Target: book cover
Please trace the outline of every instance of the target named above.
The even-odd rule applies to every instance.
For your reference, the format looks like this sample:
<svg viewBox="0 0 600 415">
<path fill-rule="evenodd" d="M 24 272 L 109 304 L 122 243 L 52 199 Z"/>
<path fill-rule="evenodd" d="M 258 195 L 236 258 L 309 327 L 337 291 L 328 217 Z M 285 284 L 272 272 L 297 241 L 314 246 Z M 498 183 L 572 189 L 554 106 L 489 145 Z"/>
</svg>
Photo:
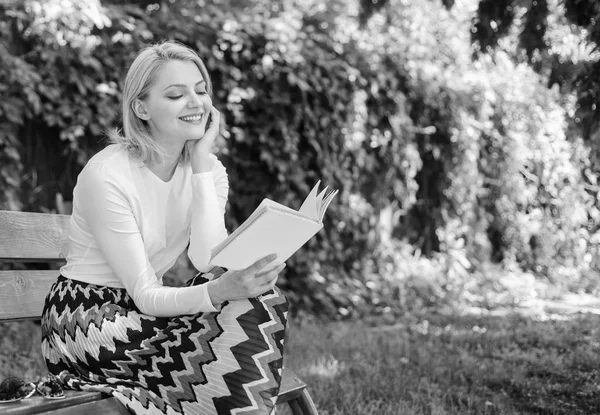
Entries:
<svg viewBox="0 0 600 415">
<path fill-rule="evenodd" d="M 338 191 L 326 188 L 318 193 L 319 181 L 313 188 L 298 211 L 266 198 L 261 203 L 244 223 L 212 250 L 210 264 L 234 270 L 244 269 L 251 265 L 257 260 L 272 253 L 278 254 L 277 264 L 284 262 L 299 249 L 323 227 L 322 221 L 327 208 Z"/>
</svg>

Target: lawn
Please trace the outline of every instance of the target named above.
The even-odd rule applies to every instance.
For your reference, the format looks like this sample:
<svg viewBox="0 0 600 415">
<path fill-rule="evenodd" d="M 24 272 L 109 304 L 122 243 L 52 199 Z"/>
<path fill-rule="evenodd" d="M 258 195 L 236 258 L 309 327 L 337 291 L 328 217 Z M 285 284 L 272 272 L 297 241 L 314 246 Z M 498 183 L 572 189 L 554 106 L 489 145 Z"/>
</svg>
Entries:
<svg viewBox="0 0 600 415">
<path fill-rule="evenodd" d="M 432 315 L 420 319 L 408 318 L 391 325 L 356 323 L 304 324 L 293 329 L 289 347 L 288 364 L 306 381 L 321 414 L 359 415 L 436 414 L 600 414 L 600 316 L 592 313 L 527 315 L 503 312 L 496 315 L 480 315 L 466 314 L 459 316 Z"/>
<path fill-rule="evenodd" d="M 463 313 L 459 315 L 434 314 L 418 317 L 410 316 L 391 322 L 377 319 L 367 322 L 322 322 L 311 318 L 295 319 L 292 323 L 286 362 L 307 384 L 322 415 L 470 414 L 600 414 L 600 316 L 594 312 L 570 312 L 561 308 L 560 313 L 539 311 L 526 313 L 507 310 L 490 313 Z M 9 323 L 0 325 L 0 379 L 11 374 L 34 379 L 44 372 L 43 362 L 38 358 L 39 330 L 33 323 Z M 290 414 L 286 407 L 277 414 Z"/>
</svg>

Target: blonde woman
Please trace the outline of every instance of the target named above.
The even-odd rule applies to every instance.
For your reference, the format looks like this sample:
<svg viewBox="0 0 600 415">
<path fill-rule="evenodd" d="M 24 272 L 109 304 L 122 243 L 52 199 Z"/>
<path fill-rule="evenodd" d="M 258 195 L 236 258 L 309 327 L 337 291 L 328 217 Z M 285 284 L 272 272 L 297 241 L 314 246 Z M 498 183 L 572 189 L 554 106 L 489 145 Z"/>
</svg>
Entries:
<svg viewBox="0 0 600 415">
<path fill-rule="evenodd" d="M 285 264 L 278 264 L 274 256 L 265 257 L 246 269 L 235 271 L 209 267 L 210 250 L 227 236 L 223 217 L 228 195 L 228 180 L 225 168 L 211 150 L 219 131 L 220 113 L 212 106 L 210 77 L 202 61 L 194 51 L 173 41 L 144 48 L 132 62 L 123 87 L 123 131 L 111 134 L 112 144 L 91 158 L 78 177 L 74 192 L 67 261 L 46 299 L 42 320 L 42 349 L 49 371 L 58 377 L 67 388 L 111 393 L 134 414 L 270 414 L 273 410 L 281 378 L 287 303 L 274 284 Z M 185 287 L 164 287 L 161 278 L 187 247 L 190 260 L 199 272 Z"/>
</svg>

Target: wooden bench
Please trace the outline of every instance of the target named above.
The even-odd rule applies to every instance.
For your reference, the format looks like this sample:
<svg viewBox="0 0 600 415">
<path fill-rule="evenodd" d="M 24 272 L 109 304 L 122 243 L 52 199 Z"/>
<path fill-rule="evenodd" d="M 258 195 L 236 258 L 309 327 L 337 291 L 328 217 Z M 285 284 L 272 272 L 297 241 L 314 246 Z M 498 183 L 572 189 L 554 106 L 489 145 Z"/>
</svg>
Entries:
<svg viewBox="0 0 600 415">
<path fill-rule="evenodd" d="M 57 264 L 64 263 L 67 250 L 69 215 L 0 211 L 0 263 L 32 263 Z M 26 320 L 40 320 L 44 301 L 50 287 L 58 276 L 57 270 L 0 270 L 0 322 Z M 59 400 L 49 400 L 37 395 L 19 402 L 0 405 L 0 412 L 4 414 L 74 414 L 98 415 L 129 414 L 127 410 L 116 398 L 96 392 L 65 391 L 67 398 Z M 277 404 L 288 403 L 294 415 L 317 415 L 316 408 L 303 382 L 290 369 L 285 369 Z"/>
</svg>

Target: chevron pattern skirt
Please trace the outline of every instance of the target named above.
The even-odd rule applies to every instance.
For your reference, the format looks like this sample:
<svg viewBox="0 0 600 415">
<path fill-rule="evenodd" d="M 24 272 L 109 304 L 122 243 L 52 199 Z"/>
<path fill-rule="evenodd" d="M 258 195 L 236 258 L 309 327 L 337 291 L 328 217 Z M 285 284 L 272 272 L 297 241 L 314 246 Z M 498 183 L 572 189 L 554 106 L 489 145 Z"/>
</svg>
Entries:
<svg viewBox="0 0 600 415">
<path fill-rule="evenodd" d="M 273 414 L 281 380 L 283 351 L 288 305 L 283 295 L 276 289 L 254 299 L 226 302 L 218 312 L 166 318 L 146 315 L 141 313 L 125 290 L 80 282 L 60 276 L 52 287 L 47 297 L 42 317 L 42 352 L 50 372 L 58 376 L 67 389 L 103 392 L 114 396 L 134 414 L 184 414 L 188 415 L 233 414 Z M 191 280 L 188 285 L 201 284 L 224 273 L 222 269 L 216 268 L 205 274 L 200 274 Z"/>
</svg>

